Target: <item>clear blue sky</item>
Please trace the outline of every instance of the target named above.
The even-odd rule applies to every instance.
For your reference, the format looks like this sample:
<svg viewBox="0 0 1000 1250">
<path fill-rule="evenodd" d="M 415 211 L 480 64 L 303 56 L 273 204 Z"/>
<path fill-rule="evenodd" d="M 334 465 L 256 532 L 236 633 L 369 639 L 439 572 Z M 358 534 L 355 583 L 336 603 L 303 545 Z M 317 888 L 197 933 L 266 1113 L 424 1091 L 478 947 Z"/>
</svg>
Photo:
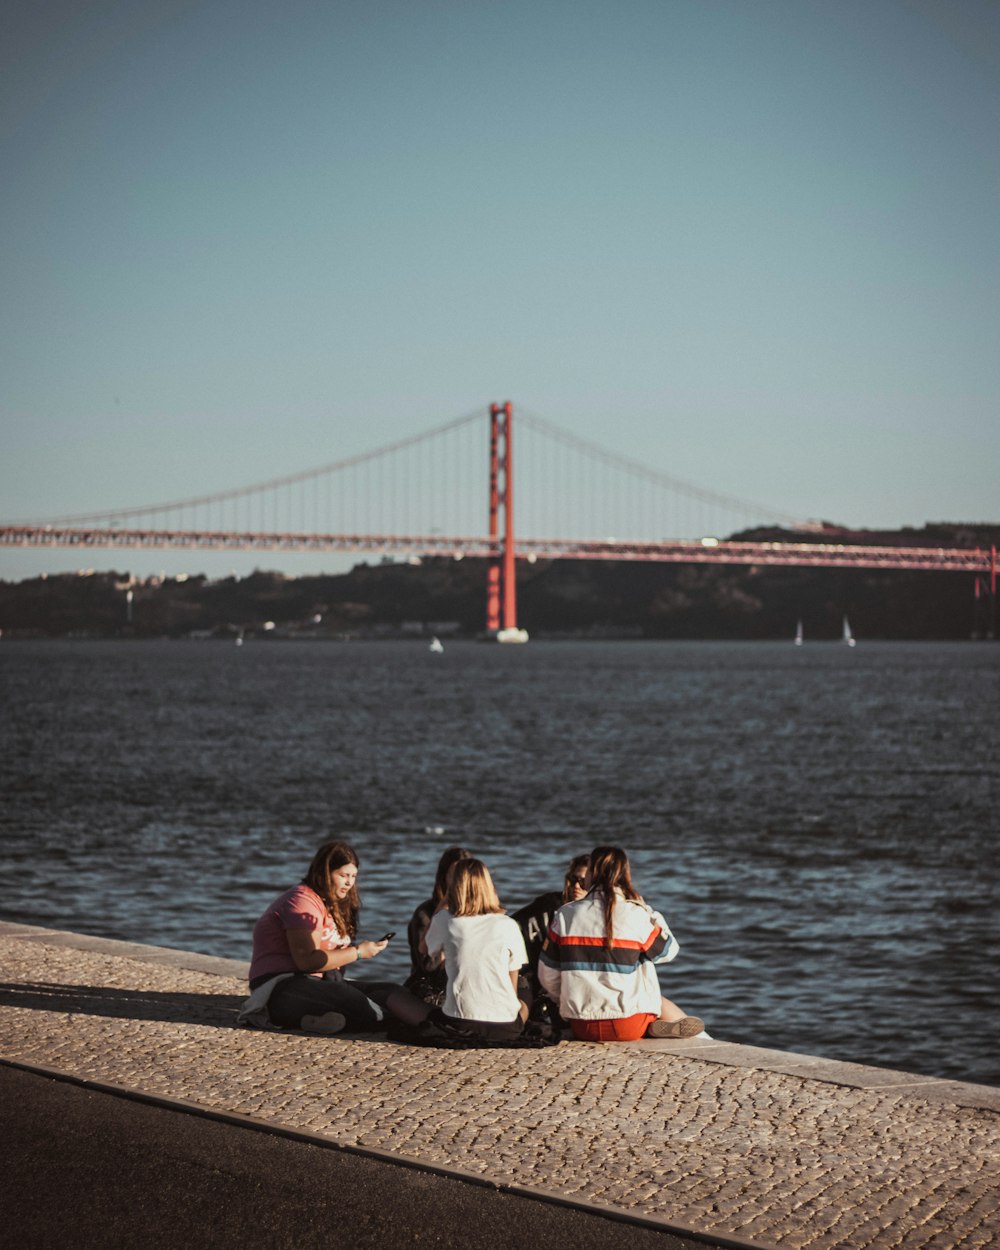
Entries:
<svg viewBox="0 0 1000 1250">
<path fill-rule="evenodd" d="M 87 0 L 7 0 L 0 10 L 0 414 L 0 518 L 33 519 L 202 494 L 332 462 L 508 397 L 547 419 L 680 478 L 803 516 L 889 528 L 939 519 L 1000 521 L 997 463 L 1000 386 L 1000 5 L 993 0 L 356 0 Z M 243 559 L 95 552 L 87 563 L 134 570 L 302 565 L 279 555 Z M 77 567 L 77 554 L 0 552 L 0 578 Z"/>
</svg>

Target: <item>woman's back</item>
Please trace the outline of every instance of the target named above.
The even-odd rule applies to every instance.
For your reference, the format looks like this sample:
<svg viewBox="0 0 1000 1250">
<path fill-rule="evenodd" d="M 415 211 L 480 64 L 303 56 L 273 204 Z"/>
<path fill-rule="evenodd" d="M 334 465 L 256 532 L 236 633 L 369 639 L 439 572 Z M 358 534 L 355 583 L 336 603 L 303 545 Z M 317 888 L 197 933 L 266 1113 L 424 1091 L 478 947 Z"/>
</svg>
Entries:
<svg viewBox="0 0 1000 1250">
<path fill-rule="evenodd" d="M 523 937 L 517 924 L 507 915 L 496 913 L 455 917 L 447 910 L 435 914 L 427 935 L 428 951 L 444 950 L 448 982 L 444 1010 L 447 1015 L 462 1019 L 492 1022 L 509 1022 L 517 1017 L 520 1005 L 510 975 L 522 966 L 526 959 Z"/>
<path fill-rule="evenodd" d="M 659 1013 L 660 985 L 652 962 L 666 962 L 676 955 L 678 946 L 663 918 L 644 903 L 616 895 L 610 944 L 606 941 L 604 900 L 601 892 L 594 892 L 582 900 L 561 906 L 553 919 L 549 940 L 539 962 L 539 976 L 543 985 L 559 1002 L 561 1014 L 568 1019 L 608 1019 L 643 1012 Z"/>
</svg>

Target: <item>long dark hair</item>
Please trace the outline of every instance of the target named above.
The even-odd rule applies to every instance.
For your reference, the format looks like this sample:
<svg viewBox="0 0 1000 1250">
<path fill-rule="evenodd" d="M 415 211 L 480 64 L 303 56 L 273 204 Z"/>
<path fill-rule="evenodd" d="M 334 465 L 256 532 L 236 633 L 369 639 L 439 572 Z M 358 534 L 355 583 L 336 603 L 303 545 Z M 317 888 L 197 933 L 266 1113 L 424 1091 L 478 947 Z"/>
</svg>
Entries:
<svg viewBox="0 0 1000 1250">
<path fill-rule="evenodd" d="M 335 840 L 322 844 L 312 859 L 303 882 L 319 896 L 327 908 L 339 933 L 352 939 L 356 937 L 360 907 L 360 898 L 355 885 L 345 899 L 337 899 L 332 878 L 334 872 L 348 864 L 360 867 L 360 861 L 354 849 L 346 842 Z"/>
<path fill-rule="evenodd" d="M 593 850 L 590 857 L 591 892 L 601 896 L 604 921 L 604 942 L 607 949 L 612 949 L 614 911 L 617 891 L 621 891 L 627 900 L 640 901 L 640 896 L 632 884 L 628 857 L 622 849 L 615 847 L 598 847 Z"/>
<path fill-rule="evenodd" d="M 440 858 L 437 868 L 433 892 L 432 910 L 438 908 L 445 900 L 447 893 L 449 872 L 456 863 L 473 858 L 471 852 L 461 847 L 453 846 L 444 851 Z"/>
</svg>

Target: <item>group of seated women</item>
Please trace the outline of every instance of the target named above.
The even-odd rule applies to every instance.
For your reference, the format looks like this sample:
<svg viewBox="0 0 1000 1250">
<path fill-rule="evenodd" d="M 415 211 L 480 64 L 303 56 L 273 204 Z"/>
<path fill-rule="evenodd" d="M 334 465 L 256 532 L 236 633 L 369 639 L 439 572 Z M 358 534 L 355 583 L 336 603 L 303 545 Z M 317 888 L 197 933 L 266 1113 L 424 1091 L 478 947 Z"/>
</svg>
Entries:
<svg viewBox="0 0 1000 1250">
<path fill-rule="evenodd" d="M 645 903 L 632 885 L 628 856 L 617 847 L 600 847 L 571 861 L 562 893 L 545 894 L 509 917 L 502 907 L 487 866 L 461 847 L 449 848 L 440 858 L 432 896 L 416 909 L 408 927 L 412 970 L 404 985 L 368 979 L 348 980 L 344 971 L 352 964 L 377 958 L 392 936 L 359 942 L 358 855 L 346 842 L 331 840 L 318 849 L 302 882 L 285 891 L 265 911 L 254 927 L 249 997 L 239 1015 L 240 1023 L 323 1034 L 375 1031 L 397 1021 L 417 1037 L 455 1039 L 501 1044 L 519 1040 L 530 1016 L 547 1007 L 547 1020 L 569 1028 L 574 1038 L 592 1041 L 634 1040 L 643 1037 L 695 1037 L 704 1024 L 661 996 L 654 964 L 674 959 L 679 947 L 662 916 Z"/>
</svg>

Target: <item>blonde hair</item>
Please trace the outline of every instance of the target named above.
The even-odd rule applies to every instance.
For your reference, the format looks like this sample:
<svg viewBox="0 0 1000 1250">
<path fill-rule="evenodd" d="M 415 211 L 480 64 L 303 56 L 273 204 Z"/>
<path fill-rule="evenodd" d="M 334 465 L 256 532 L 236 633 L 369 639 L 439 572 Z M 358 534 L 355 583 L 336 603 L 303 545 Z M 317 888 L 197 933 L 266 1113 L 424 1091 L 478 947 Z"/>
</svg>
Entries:
<svg viewBox="0 0 1000 1250">
<path fill-rule="evenodd" d="M 447 897 L 447 907 L 452 916 L 474 916 L 486 914 L 500 914 L 504 912 L 488 869 L 482 861 L 471 857 L 457 862 L 452 867 L 448 882 Z"/>
</svg>

